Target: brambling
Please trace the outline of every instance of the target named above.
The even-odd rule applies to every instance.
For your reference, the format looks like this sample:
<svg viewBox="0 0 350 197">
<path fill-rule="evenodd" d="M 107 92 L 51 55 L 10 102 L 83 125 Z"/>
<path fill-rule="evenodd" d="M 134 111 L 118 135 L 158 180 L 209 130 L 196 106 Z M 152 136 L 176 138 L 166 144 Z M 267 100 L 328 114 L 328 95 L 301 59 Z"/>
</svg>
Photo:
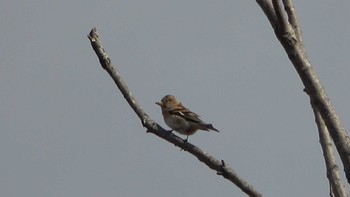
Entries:
<svg viewBox="0 0 350 197">
<path fill-rule="evenodd" d="M 173 95 L 165 95 L 161 100 L 161 102 L 157 102 L 155 103 L 161 107 L 163 117 L 166 124 L 172 129 L 183 135 L 187 135 L 186 141 L 188 140 L 188 136 L 194 134 L 198 130 L 203 130 L 207 131 L 212 130 L 218 132 L 220 132 L 210 124 L 203 122 L 200 118 L 200 116 L 184 107 L 181 102 L 177 100 Z"/>
</svg>

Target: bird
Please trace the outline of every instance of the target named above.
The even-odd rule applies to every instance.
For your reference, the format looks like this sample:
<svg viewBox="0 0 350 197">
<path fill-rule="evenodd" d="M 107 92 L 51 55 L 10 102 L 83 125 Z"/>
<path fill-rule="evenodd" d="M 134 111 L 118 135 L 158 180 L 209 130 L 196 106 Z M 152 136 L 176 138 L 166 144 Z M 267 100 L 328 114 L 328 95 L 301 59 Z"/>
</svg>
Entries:
<svg viewBox="0 0 350 197">
<path fill-rule="evenodd" d="M 203 130 L 208 131 L 212 130 L 218 132 L 220 132 L 215 128 L 214 128 L 212 124 L 208 124 L 201 120 L 199 115 L 191 111 L 182 105 L 182 103 L 176 99 L 174 95 L 167 95 L 162 98 L 160 102 L 154 103 L 161 107 L 163 118 L 167 126 L 179 133 L 187 136 L 185 140 L 187 143 L 189 135 L 193 135 L 197 130 Z"/>
</svg>

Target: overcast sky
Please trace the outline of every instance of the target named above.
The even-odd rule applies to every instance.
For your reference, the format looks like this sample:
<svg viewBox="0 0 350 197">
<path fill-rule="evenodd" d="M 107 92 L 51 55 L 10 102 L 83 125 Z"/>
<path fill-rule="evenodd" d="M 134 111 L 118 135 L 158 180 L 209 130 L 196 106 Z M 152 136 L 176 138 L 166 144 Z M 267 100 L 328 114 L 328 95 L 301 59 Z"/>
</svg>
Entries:
<svg viewBox="0 0 350 197">
<path fill-rule="evenodd" d="M 93 26 L 97 27 L 104 47 L 137 100 L 154 120 L 166 128 L 159 107 L 153 104 L 167 94 L 174 94 L 186 106 L 201 115 L 203 120 L 213 124 L 220 132 L 199 132 L 189 138 L 190 142 L 219 159 L 223 159 L 244 179 L 266 196 L 328 196 L 328 183 L 318 135 L 308 97 L 303 92 L 301 81 L 276 38 L 267 19 L 255 1 L 212 0 L 180 0 L 176 1 L 160 0 L 89 1 L 85 0 L 65 1 L 22 0 L 16 1 L 0 0 L 0 135 L 0 197 L 31 197 L 166 196 L 172 197 L 185 196 L 247 196 L 239 189 L 221 177 L 189 154 L 153 135 L 147 133 L 109 76 L 101 67 L 86 36 Z M 302 28 L 309 58 L 346 128 L 350 128 L 349 54 L 350 50 L 350 2 L 346 0 L 334 1 L 307 1 L 297 0 L 295 5 Z"/>
</svg>

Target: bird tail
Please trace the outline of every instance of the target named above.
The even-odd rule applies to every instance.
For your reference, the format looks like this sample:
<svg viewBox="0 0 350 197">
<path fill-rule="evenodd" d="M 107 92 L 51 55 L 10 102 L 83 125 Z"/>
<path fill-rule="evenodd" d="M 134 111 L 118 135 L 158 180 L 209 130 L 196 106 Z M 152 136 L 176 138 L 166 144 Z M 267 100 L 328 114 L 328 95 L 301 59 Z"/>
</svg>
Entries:
<svg viewBox="0 0 350 197">
<path fill-rule="evenodd" d="M 220 131 L 218 130 L 215 128 L 214 128 L 212 124 L 206 124 L 205 127 L 210 130 L 212 130 L 218 132 Z"/>
</svg>

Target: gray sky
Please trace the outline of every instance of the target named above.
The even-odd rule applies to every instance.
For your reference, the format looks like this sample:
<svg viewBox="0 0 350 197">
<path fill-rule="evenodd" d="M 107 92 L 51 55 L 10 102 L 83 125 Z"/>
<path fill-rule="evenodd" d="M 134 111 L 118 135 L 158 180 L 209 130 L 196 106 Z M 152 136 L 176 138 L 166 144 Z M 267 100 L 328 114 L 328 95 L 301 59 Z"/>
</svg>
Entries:
<svg viewBox="0 0 350 197">
<path fill-rule="evenodd" d="M 300 80 L 275 36 L 266 18 L 255 1 L 210 0 L 184 1 L 139 0 L 129 1 L 88 1 L 84 0 L 68 1 L 0 1 L 0 102 L 0 196 L 13 197 L 25 196 L 29 197 L 124 196 L 221 196 L 245 196 L 245 194 L 187 153 L 151 134 L 146 134 L 138 119 L 121 95 L 107 73 L 101 68 L 86 36 L 93 26 L 97 27 L 105 48 L 136 98 L 150 116 L 166 128 L 158 106 L 153 104 L 167 94 L 174 94 L 189 108 L 201 115 L 202 119 L 213 124 L 220 132 L 200 132 L 190 137 L 190 141 L 218 159 L 224 159 L 238 174 L 266 196 L 328 196 L 328 183 L 314 118 Z M 349 90 L 350 12 L 350 1 L 315 1 L 295 1 L 310 60 L 324 85 L 346 128 L 350 128 Z"/>
</svg>

